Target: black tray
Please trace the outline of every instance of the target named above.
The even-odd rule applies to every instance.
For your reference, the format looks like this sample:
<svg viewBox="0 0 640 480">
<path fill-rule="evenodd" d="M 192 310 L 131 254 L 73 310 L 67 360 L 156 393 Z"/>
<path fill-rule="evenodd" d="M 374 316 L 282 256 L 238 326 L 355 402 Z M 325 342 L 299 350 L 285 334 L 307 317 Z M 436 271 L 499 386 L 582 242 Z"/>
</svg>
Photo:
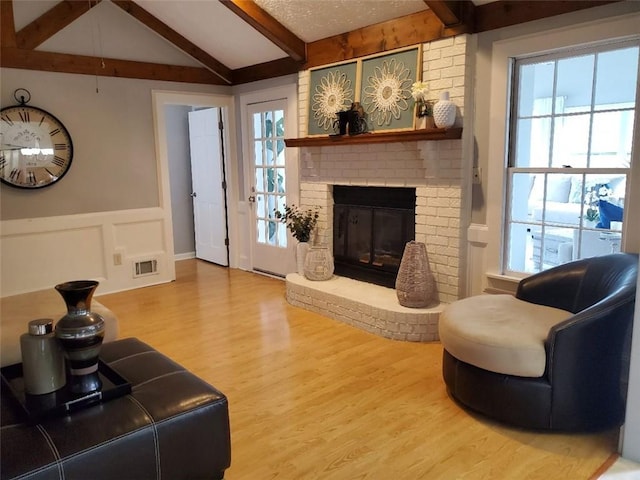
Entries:
<svg viewBox="0 0 640 480">
<path fill-rule="evenodd" d="M 31 422 L 36 423 L 47 418 L 67 415 L 75 411 L 131 393 L 131 384 L 103 361 L 99 360 L 98 367 L 98 372 L 103 385 L 101 390 L 90 394 L 73 394 L 65 387 L 52 393 L 40 395 L 30 395 L 25 393 L 22 368 L 22 364 L 16 364 L 0 368 L 0 373 L 3 390 L 7 389 L 18 402 L 27 414 Z"/>
</svg>

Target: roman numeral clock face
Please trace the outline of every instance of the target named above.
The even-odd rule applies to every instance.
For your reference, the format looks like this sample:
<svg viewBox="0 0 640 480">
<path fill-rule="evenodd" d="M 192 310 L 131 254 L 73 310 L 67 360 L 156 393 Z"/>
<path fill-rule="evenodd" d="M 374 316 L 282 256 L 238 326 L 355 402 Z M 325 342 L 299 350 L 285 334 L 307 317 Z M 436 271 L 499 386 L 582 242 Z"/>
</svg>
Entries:
<svg viewBox="0 0 640 480">
<path fill-rule="evenodd" d="M 61 179 L 66 173 L 70 167 L 73 155 L 73 147 L 71 138 L 68 131 L 58 119 L 49 113 L 38 108 L 24 105 L 3 108 L 0 112 L 0 180 L 7 185 L 20 188 L 33 189 L 49 186 Z"/>
</svg>

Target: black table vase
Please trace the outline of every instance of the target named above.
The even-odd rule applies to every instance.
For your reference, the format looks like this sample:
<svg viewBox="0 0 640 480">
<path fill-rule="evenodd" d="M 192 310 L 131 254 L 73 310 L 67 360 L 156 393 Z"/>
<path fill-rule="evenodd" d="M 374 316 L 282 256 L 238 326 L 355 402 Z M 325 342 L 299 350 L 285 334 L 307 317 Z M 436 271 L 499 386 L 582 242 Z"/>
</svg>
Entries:
<svg viewBox="0 0 640 480">
<path fill-rule="evenodd" d="M 67 314 L 58 321 L 55 328 L 55 334 L 62 344 L 67 362 L 69 377 L 67 381 L 70 391 L 75 394 L 87 394 L 100 390 L 102 386 L 98 371 L 98 358 L 104 336 L 105 321 L 99 314 L 90 311 L 91 300 L 94 292 L 100 282 L 88 280 L 81 280 L 62 283 L 54 287 L 60 293 L 66 303 Z"/>
</svg>

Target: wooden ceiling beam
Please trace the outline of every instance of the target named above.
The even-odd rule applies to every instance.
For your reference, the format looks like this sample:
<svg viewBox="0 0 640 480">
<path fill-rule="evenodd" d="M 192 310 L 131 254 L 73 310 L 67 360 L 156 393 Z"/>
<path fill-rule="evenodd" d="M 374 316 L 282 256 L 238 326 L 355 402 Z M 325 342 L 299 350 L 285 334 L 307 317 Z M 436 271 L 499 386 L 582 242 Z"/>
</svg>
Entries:
<svg viewBox="0 0 640 480">
<path fill-rule="evenodd" d="M 579 0 L 547 1 L 543 2 L 534 0 L 500 0 L 475 7 L 475 23 L 474 32 L 477 33 L 541 19 L 607 4 L 614 3 L 622 0 Z"/>
<path fill-rule="evenodd" d="M 16 47 L 16 36 L 13 9 L 13 2 L 4 0 L 0 2 L 0 45 L 8 47 Z"/>
<path fill-rule="evenodd" d="M 232 70 L 204 51 L 151 14 L 131 0 L 112 0 L 114 4 L 155 32 L 167 40 L 183 52 L 196 60 L 213 73 L 217 75 L 228 85 L 233 83 L 233 75 Z"/>
<path fill-rule="evenodd" d="M 217 75 L 205 68 L 167 65 L 135 61 L 122 60 L 46 52 L 35 50 L 27 50 L 2 46 L 0 53 L 0 67 L 79 74 L 139 79 L 205 84 L 224 85 L 229 85 Z"/>
<path fill-rule="evenodd" d="M 452 27 L 467 23 L 470 33 L 473 27 L 473 18 L 469 18 L 475 7 L 471 1 L 467 0 L 424 0 L 424 3 L 429 7 L 442 23 L 446 27 Z"/>
<path fill-rule="evenodd" d="M 442 23 L 432 10 L 425 10 L 420 12 L 405 16 L 313 42 L 307 44 L 307 61 L 304 68 L 309 68 L 382 52 L 457 35 L 466 32 L 466 26 L 462 24 L 454 27 L 443 27 Z"/>
<path fill-rule="evenodd" d="M 296 61 L 289 57 L 284 58 L 238 69 L 233 71 L 234 77 L 234 85 L 247 83 L 255 81 L 278 77 L 291 74 L 295 74 L 302 69 L 302 63 Z"/>
<path fill-rule="evenodd" d="M 16 43 L 17 47 L 28 50 L 34 49 L 40 45 L 88 11 L 94 6 L 98 4 L 100 0 L 94 1 L 62 1 L 20 30 L 16 35 Z"/>
<path fill-rule="evenodd" d="M 220 0 L 220 2 L 249 24 L 274 44 L 280 48 L 296 62 L 304 62 L 306 59 L 306 43 L 290 31 L 254 2 L 245 0 Z"/>
</svg>

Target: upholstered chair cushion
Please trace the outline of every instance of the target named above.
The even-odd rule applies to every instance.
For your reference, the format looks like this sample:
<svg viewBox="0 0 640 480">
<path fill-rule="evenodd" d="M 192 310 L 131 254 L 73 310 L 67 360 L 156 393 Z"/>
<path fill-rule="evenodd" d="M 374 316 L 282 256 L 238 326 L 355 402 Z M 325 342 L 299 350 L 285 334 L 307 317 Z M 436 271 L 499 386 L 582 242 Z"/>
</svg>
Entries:
<svg viewBox="0 0 640 480">
<path fill-rule="evenodd" d="M 541 377 L 544 373 L 546 362 L 545 343 L 551 327 L 574 315 L 569 311 L 528 302 L 516 298 L 510 295 L 479 295 L 454 302 L 446 307 L 439 320 L 439 333 L 441 342 L 446 350 L 456 358 L 470 364 L 493 372 L 524 377 Z"/>
</svg>

